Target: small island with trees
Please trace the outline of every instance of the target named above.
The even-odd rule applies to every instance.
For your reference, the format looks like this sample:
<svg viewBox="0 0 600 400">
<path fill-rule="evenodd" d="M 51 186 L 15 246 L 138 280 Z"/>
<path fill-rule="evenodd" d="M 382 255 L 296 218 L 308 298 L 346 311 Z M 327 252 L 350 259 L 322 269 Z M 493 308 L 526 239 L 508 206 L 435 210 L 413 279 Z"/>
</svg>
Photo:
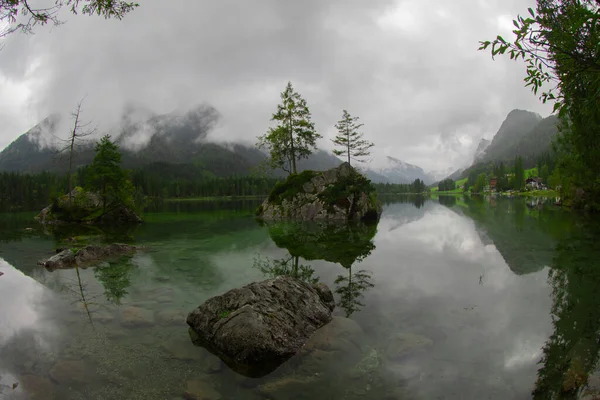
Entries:
<svg viewBox="0 0 600 400">
<path fill-rule="evenodd" d="M 84 187 L 79 186 L 72 188 L 73 175 L 70 169 L 68 178 L 70 190 L 66 195 L 52 197 L 50 205 L 42 210 L 36 218 L 42 223 L 48 224 L 65 223 L 108 224 L 137 223 L 143 221 L 136 213 L 133 198 L 133 186 L 127 175 L 126 171 L 121 168 L 121 155 L 117 146 L 111 139 L 110 135 L 106 135 L 97 142 L 94 149 L 96 154 L 91 164 L 80 171 L 85 183 Z M 75 147 L 71 145 L 70 149 L 71 159 Z M 76 129 L 73 129 L 72 139 L 76 137 Z"/>
<path fill-rule="evenodd" d="M 258 146 L 268 150 L 267 166 L 273 169 L 279 168 L 290 173 L 285 181 L 277 183 L 267 198 L 257 210 L 257 217 L 268 220 L 292 219 L 297 220 L 320 220 L 324 219 L 344 221 L 357 220 L 367 221 L 378 220 L 381 213 L 381 206 L 378 201 L 375 188 L 368 179 L 351 165 L 351 161 L 364 162 L 373 144 L 363 139 L 363 134 L 358 130 L 364 125 L 358 123 L 358 117 L 352 117 L 345 109 L 341 120 L 335 125 L 339 133 L 332 141 L 340 148 L 333 151 L 336 155 L 344 157 L 347 161 L 335 168 L 322 172 L 308 170 L 298 173 L 297 160 L 308 157 L 316 147 L 316 140 L 321 137 L 316 131 L 306 102 L 289 82 L 281 97 L 282 101 L 272 119 L 278 125 L 259 138 Z"/>
</svg>

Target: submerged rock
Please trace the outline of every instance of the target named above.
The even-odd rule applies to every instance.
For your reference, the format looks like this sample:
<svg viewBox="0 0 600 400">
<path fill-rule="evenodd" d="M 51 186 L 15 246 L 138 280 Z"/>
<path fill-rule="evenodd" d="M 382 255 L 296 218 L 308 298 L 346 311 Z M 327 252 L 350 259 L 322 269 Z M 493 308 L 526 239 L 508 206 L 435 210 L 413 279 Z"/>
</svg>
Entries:
<svg viewBox="0 0 600 400">
<path fill-rule="evenodd" d="M 288 219 L 305 221 L 314 220 L 378 220 L 381 213 L 381 206 L 376 197 L 376 192 L 370 181 L 347 163 L 343 163 L 338 167 L 323 172 L 305 171 L 299 174 L 290 175 L 285 182 L 279 183 L 274 187 L 269 196 L 258 209 L 257 216 L 266 220 L 284 220 Z"/>
<path fill-rule="evenodd" d="M 66 249 L 51 257 L 46 260 L 40 261 L 39 264 L 51 271 L 58 269 L 62 269 L 78 267 L 85 267 L 112 257 L 116 257 L 133 253 L 140 249 L 140 247 L 126 244 L 115 243 L 107 246 L 89 245 L 77 250 Z"/>
<path fill-rule="evenodd" d="M 186 386 L 186 390 L 183 395 L 185 400 L 221 400 L 222 398 L 221 394 L 217 391 L 215 389 L 209 379 L 197 379 L 187 382 Z"/>
<path fill-rule="evenodd" d="M 432 340 L 422 335 L 411 333 L 399 333 L 389 338 L 386 353 L 388 360 L 402 360 L 403 358 L 425 350 L 434 344 Z"/>
<path fill-rule="evenodd" d="M 49 379 L 35 375 L 22 375 L 19 380 L 19 389 L 27 394 L 27 398 L 33 400 L 52 400 L 56 398 L 56 386 Z M 0 390 L 0 396 L 2 393 Z"/>
<path fill-rule="evenodd" d="M 153 312 L 139 307 L 128 306 L 122 308 L 120 314 L 120 321 L 122 326 L 128 328 L 135 328 L 146 327 L 154 325 L 155 321 Z"/>
<path fill-rule="evenodd" d="M 86 385 L 93 381 L 96 377 L 94 372 L 91 367 L 82 361 L 76 360 L 67 360 L 58 362 L 49 372 L 49 375 L 52 380 L 61 385 Z"/>
<path fill-rule="evenodd" d="M 195 334 L 192 340 L 218 356 L 229 366 L 237 372 L 247 376 L 258 377 L 268 374 L 296 353 L 316 330 L 332 320 L 331 313 L 335 306 L 333 295 L 327 286 L 320 284 L 312 285 L 287 276 L 280 276 L 273 279 L 253 283 L 210 299 L 188 315 L 187 322 Z"/>
</svg>

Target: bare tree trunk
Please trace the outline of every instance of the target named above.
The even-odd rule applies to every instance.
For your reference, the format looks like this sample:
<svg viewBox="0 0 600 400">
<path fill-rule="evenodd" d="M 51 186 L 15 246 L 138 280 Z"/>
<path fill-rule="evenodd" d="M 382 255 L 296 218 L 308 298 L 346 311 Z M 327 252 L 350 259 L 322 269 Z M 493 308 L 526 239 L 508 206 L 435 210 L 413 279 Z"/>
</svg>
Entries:
<svg viewBox="0 0 600 400">
<path fill-rule="evenodd" d="M 71 114 L 73 121 L 73 127 L 68 138 L 66 139 L 57 139 L 66 144 L 63 147 L 57 151 L 57 155 L 67 152 L 69 153 L 68 158 L 69 158 L 68 165 L 68 186 L 69 208 L 72 208 L 73 175 L 73 165 L 75 152 L 77 148 L 78 143 L 84 141 L 84 138 L 95 133 L 95 129 L 86 129 L 90 124 L 89 122 L 84 124 L 81 123 L 81 111 L 84 98 L 77 105 L 75 109 Z"/>
<path fill-rule="evenodd" d="M 73 207 L 72 206 L 73 177 L 72 171 L 75 140 L 77 136 L 77 130 L 79 123 L 79 119 L 82 102 L 80 102 L 77 107 L 73 115 L 74 117 L 74 124 L 70 139 L 69 158 L 69 162 L 68 181 L 69 187 L 68 191 L 69 195 L 69 208 Z"/>
</svg>

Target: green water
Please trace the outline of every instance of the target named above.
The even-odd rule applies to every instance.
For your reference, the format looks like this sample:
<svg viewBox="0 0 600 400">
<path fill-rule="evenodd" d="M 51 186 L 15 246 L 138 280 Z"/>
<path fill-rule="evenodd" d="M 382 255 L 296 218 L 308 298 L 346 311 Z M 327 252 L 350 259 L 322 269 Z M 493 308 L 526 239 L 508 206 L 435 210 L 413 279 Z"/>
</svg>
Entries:
<svg viewBox="0 0 600 400">
<path fill-rule="evenodd" d="M 436 199 L 387 199 L 379 225 L 259 224 L 252 215 L 256 202 L 202 202 L 168 203 L 145 214 L 146 224 L 129 229 L 107 231 L 89 227 L 42 228 L 32 220 L 33 214 L 0 215 L 0 306 L 0 399 L 312 399 L 521 399 L 584 398 L 597 389 L 600 375 L 596 371 L 599 351 L 600 307 L 600 232 L 596 221 L 528 199 L 466 199 L 459 196 Z M 185 321 L 186 314 L 207 299 L 237 286 L 285 273 L 310 281 L 324 281 L 336 294 L 335 320 L 312 338 L 303 351 L 267 376 L 256 380 L 235 373 L 209 352 L 192 344 Z M 48 272 L 35 264 L 61 247 L 115 241 L 139 244 L 146 249 L 134 256 L 108 261 L 94 268 Z"/>
</svg>

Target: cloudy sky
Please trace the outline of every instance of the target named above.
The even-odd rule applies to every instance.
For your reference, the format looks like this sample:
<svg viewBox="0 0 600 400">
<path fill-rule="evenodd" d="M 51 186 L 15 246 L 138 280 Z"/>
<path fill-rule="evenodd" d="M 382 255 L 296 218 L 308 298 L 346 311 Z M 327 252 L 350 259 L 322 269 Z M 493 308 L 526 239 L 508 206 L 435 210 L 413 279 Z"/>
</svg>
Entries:
<svg viewBox="0 0 600 400">
<path fill-rule="evenodd" d="M 289 79 L 308 102 L 317 128 L 325 138 L 319 145 L 328 149 L 343 108 L 362 119 L 365 135 L 377 144 L 377 156 L 389 155 L 434 171 L 468 163 L 481 137 L 491 138 L 509 111 L 515 108 L 534 110 L 545 116 L 552 110 L 523 87 L 524 65 L 503 59 L 492 60 L 488 53 L 478 52 L 478 41 L 495 37 L 499 33 L 511 37 L 512 18 L 535 4 L 534 0 L 326 0 L 285 1 L 279 0 L 197 0 L 191 1 L 139 0 L 140 7 L 121 21 L 65 14 L 66 25 L 38 28 L 35 35 L 14 34 L 6 39 L 0 57 L 0 149 L 51 112 L 70 110 L 85 95 L 85 114 L 105 130 L 114 125 L 127 103 L 163 113 L 207 103 L 217 108 L 224 118 L 212 136 L 216 140 L 241 140 L 251 143 L 267 129 L 281 93 Z"/>
</svg>

